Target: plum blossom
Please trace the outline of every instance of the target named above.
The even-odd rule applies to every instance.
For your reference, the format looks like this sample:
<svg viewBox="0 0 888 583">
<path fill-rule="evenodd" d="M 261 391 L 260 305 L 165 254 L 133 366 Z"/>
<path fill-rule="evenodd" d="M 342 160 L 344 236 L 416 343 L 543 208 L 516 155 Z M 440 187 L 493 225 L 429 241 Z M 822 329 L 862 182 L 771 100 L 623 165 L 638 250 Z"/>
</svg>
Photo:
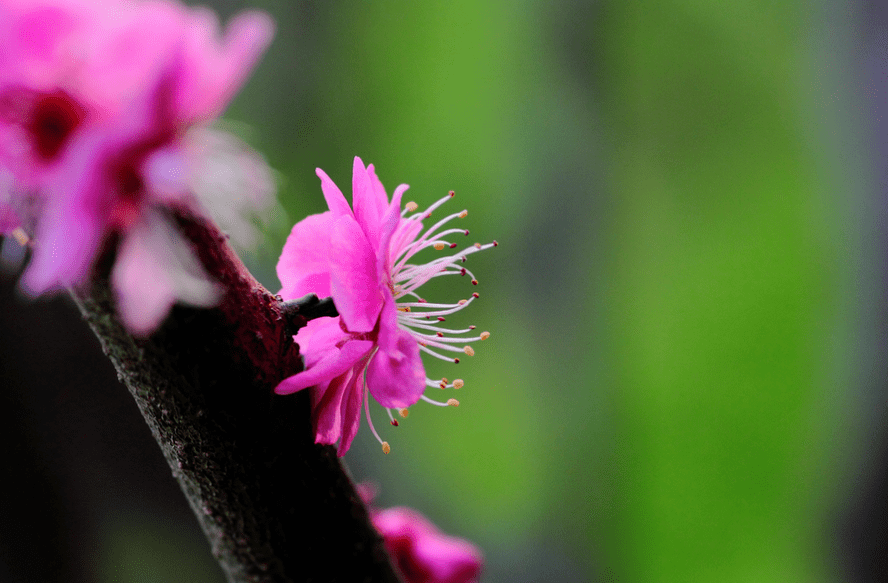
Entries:
<svg viewBox="0 0 888 583">
<path fill-rule="evenodd" d="M 424 516 L 411 508 L 399 507 L 376 509 L 371 506 L 370 513 L 372 524 L 382 536 L 389 553 L 407 583 L 471 583 L 477 581 L 483 565 L 483 559 L 480 550 L 467 540 L 444 534 Z M 358 491 L 365 503 L 370 505 L 374 494 L 374 488 L 366 483 L 358 484 Z"/>
<path fill-rule="evenodd" d="M 351 208 L 340 190 L 322 170 L 316 169 L 330 211 L 308 217 L 295 225 L 285 245 L 277 267 L 284 299 L 293 299 L 309 294 L 332 297 L 340 316 L 311 321 L 294 336 L 304 358 L 305 370 L 282 381 L 274 391 L 286 395 L 312 386 L 313 420 L 317 443 L 332 444 L 339 441 L 338 455 L 345 455 L 359 427 L 362 401 L 371 430 L 386 454 L 391 447 L 380 438 L 370 418 L 368 393 L 386 409 L 393 425 L 398 425 L 391 411 L 396 410 L 406 417 L 407 408 L 421 400 L 440 406 L 458 405 L 458 400 L 436 401 L 424 395 L 426 388 L 462 388 L 463 380 L 427 379 L 420 353 L 455 363 L 460 360 L 445 353 L 475 354 L 469 343 L 489 338 L 489 332 L 476 333 L 474 325 L 463 329 L 445 328 L 446 317 L 467 307 L 478 297 L 477 293 L 453 303 L 432 303 L 419 296 L 418 289 L 432 278 L 450 275 L 467 275 L 474 285 L 478 281 L 463 265 L 468 255 L 496 246 L 496 241 L 485 245 L 475 243 L 453 252 L 459 246 L 447 238 L 468 235 L 467 229 L 446 227 L 451 221 L 466 217 L 466 210 L 446 216 L 424 231 L 423 221 L 453 196 L 453 191 L 421 213 L 412 201 L 402 208 L 401 199 L 408 185 L 397 186 L 390 200 L 372 165 L 365 167 L 360 158 L 354 158 Z M 451 251 L 426 263 L 415 262 L 416 253 L 428 249 Z"/>
<path fill-rule="evenodd" d="M 171 219 L 175 208 L 199 212 L 220 203 L 199 187 L 206 158 L 215 155 L 205 147 L 213 135 L 200 130 L 222 112 L 269 43 L 274 25 L 265 13 L 246 12 L 231 20 L 222 35 L 216 16 L 206 9 L 188 8 L 170 0 L 139 2 L 123 0 L 0 0 L 0 127 L 0 166 L 13 175 L 15 186 L 0 193 L 0 224 L 6 232 L 21 225 L 32 239 L 33 257 L 22 279 L 23 289 L 33 295 L 79 284 L 86 278 L 100 250 L 114 233 L 119 243 L 112 279 L 122 321 L 135 334 L 147 334 L 158 325 L 176 300 L 198 306 L 213 305 L 220 293 Z M 267 184 L 268 170 L 256 163 L 241 172 L 258 175 L 255 184 Z"/>
</svg>

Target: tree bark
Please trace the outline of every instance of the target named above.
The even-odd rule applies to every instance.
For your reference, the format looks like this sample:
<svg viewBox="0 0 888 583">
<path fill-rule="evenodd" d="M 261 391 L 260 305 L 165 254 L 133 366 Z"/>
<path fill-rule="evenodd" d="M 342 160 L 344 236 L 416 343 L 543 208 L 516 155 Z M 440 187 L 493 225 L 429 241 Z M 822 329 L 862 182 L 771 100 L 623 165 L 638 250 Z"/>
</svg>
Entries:
<svg viewBox="0 0 888 583">
<path fill-rule="evenodd" d="M 301 360 L 279 298 L 270 293 L 251 276 L 214 224 L 200 217 L 179 214 L 178 223 L 207 270 L 226 290 L 220 304 L 211 310 L 175 307 L 163 326 L 147 339 L 134 338 L 117 319 L 109 276 L 114 250 L 105 253 L 88 285 L 70 292 L 140 409 L 211 544 L 212 551 L 231 582 L 352 581 L 396 582 L 400 580 L 353 484 L 337 458 L 333 447 L 314 444 L 308 393 L 279 397 L 272 392 L 280 380 L 301 370 Z"/>
</svg>

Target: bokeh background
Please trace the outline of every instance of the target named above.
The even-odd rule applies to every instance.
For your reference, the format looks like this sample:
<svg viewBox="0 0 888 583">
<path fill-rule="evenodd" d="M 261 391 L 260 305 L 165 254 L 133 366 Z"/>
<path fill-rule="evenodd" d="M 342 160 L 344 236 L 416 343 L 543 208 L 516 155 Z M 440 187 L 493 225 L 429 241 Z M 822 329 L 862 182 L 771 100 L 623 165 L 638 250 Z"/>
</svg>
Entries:
<svg viewBox="0 0 888 583">
<path fill-rule="evenodd" d="M 321 166 L 348 192 L 353 155 L 373 163 L 387 188 L 409 183 L 408 198 L 426 206 L 453 188 L 475 241 L 499 240 L 499 247 L 469 259 L 482 295 L 465 320 L 493 333 L 458 370 L 465 382 L 458 409 L 416 406 L 396 430 L 379 407 L 372 411 L 393 452 L 385 457 L 365 426 L 345 460 L 356 479 L 376 482 L 381 506 L 410 505 L 431 517 L 444 531 L 474 540 L 486 553 L 485 582 L 702 582 L 877 581 L 886 576 L 886 467 L 888 460 L 886 285 L 888 166 L 888 10 L 875 0 L 842 2 L 501 0 L 432 2 L 367 0 L 219 2 L 213 5 L 225 17 L 249 6 L 267 9 L 279 24 L 276 41 L 225 117 L 278 172 L 280 205 L 268 219 L 265 242 L 245 260 L 268 288 L 278 288 L 274 264 L 291 224 L 325 208 L 314 169 Z M 138 412 L 69 302 L 62 297 L 23 304 L 6 273 L 0 309 L 0 438 L 10 445 L 0 514 L 0 581 L 221 582 L 223 576 Z M 436 291 L 454 300 L 474 290 L 447 284 Z M 431 374 L 457 376 L 444 363 Z"/>
</svg>

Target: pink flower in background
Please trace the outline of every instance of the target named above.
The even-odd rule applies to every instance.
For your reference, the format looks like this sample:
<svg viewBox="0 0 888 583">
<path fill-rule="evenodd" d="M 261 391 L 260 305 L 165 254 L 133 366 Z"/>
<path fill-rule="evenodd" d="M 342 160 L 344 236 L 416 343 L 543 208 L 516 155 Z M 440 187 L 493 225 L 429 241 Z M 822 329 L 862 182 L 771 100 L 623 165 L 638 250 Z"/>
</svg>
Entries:
<svg viewBox="0 0 888 583">
<path fill-rule="evenodd" d="M 468 236 L 467 229 L 442 228 L 452 220 L 466 216 L 466 210 L 447 216 L 423 232 L 423 220 L 453 196 L 452 192 L 423 212 L 407 216 L 418 207 L 410 202 L 402 211 L 401 198 L 407 186 L 397 186 L 390 201 L 371 164 L 365 168 L 360 158 L 355 158 L 353 172 L 353 209 L 341 192 L 322 170 L 317 170 L 329 211 L 308 217 L 295 225 L 285 245 L 277 267 L 284 299 L 293 299 L 312 293 L 322 297 L 331 296 L 341 316 L 310 321 L 295 337 L 305 361 L 305 370 L 280 382 L 275 392 L 287 395 L 311 386 L 316 443 L 332 444 L 339 440 L 339 456 L 344 455 L 358 430 L 362 400 L 371 430 L 387 454 L 390 447 L 377 434 L 370 419 L 367 392 L 386 408 L 394 426 L 393 409 L 405 410 L 421 399 L 437 405 L 457 405 L 455 398 L 441 403 L 424 396 L 426 387 L 461 388 L 463 380 L 427 379 L 420 356 L 421 352 L 458 364 L 459 359 L 446 356 L 441 352 L 475 354 L 468 343 L 490 337 L 487 331 L 475 336 L 474 326 L 459 330 L 444 328 L 445 318 L 469 305 L 478 294 L 454 303 L 429 303 L 417 294 L 419 288 L 432 278 L 447 275 L 469 275 L 475 285 L 476 279 L 462 265 L 467 255 L 497 245 L 471 245 L 423 264 L 411 263 L 416 253 L 429 247 L 439 250 L 458 247 L 445 238 L 453 235 Z"/>
<path fill-rule="evenodd" d="M 269 42 L 274 26 L 265 14 L 250 11 L 233 19 L 222 36 L 215 15 L 204 9 L 190 9 L 172 1 L 130 2 L 122 0 L 0 0 L 0 142 L 0 164 L 12 173 L 18 186 L 8 207 L 37 209 L 27 217 L 17 216 L 27 225 L 34 224 L 34 253 L 21 283 L 33 295 L 82 282 L 109 232 L 121 235 L 112 279 L 122 320 L 136 334 L 153 331 L 176 300 L 203 307 L 218 301 L 218 291 L 170 220 L 170 207 L 198 209 L 195 185 L 200 161 L 194 154 L 201 149 L 191 130 L 215 119 L 232 98 Z"/>
<path fill-rule="evenodd" d="M 471 583 L 478 580 L 483 564 L 481 551 L 467 540 L 444 534 L 421 513 L 406 507 L 396 507 L 380 510 L 370 507 L 370 514 L 373 525 L 382 536 L 389 553 L 407 583 Z M 375 492 L 372 485 L 363 482 L 356 487 L 366 505 L 371 505 Z"/>
</svg>

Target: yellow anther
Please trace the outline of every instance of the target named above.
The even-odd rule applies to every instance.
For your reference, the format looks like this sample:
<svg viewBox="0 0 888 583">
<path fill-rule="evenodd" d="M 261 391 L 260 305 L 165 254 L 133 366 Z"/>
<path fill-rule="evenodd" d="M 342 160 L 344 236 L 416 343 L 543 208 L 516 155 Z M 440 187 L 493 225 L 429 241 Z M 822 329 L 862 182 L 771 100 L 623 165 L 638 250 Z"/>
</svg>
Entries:
<svg viewBox="0 0 888 583">
<path fill-rule="evenodd" d="M 452 399 L 448 399 L 447 404 L 448 406 L 452 406 L 454 407 L 459 406 L 459 401 L 451 398 Z"/>
<path fill-rule="evenodd" d="M 472 347 L 467 345 L 463 348 L 463 352 L 467 355 L 470 356 L 474 356 L 475 353 L 473 348 Z"/>
<path fill-rule="evenodd" d="M 490 337 L 490 333 L 487 331 L 485 331 L 480 334 L 480 338 L 481 340 L 485 340 L 489 338 Z"/>
<path fill-rule="evenodd" d="M 409 414 L 409 410 L 407 408 L 403 408 L 399 410 L 399 413 L 402 418 L 407 418 Z"/>
<path fill-rule="evenodd" d="M 413 212 L 417 210 L 419 205 L 415 202 L 411 201 L 407 203 L 406 203 L 405 207 L 408 211 L 409 212 Z"/>
<path fill-rule="evenodd" d="M 477 249 L 481 249 L 482 245 L 481 244 L 476 242 L 474 245 L 475 248 Z"/>
<path fill-rule="evenodd" d="M 411 312 L 411 308 L 408 306 L 404 306 L 406 307 L 398 307 L 397 310 L 401 312 Z"/>
<path fill-rule="evenodd" d="M 21 246 L 26 246 L 30 240 L 28 236 L 24 230 L 20 226 L 12 231 L 12 235 Z"/>
<path fill-rule="evenodd" d="M 442 250 L 446 247 L 445 243 L 441 242 L 435 242 L 433 246 L 435 250 Z"/>
<path fill-rule="evenodd" d="M 382 450 L 385 455 L 389 454 L 391 450 L 391 448 L 388 442 L 382 442 Z"/>
<path fill-rule="evenodd" d="M 458 305 L 463 305 L 467 303 L 467 300 L 465 299 L 461 299 L 458 301 Z"/>
<path fill-rule="evenodd" d="M 466 217 L 468 213 L 467 210 L 463 210 L 458 216 L 460 218 L 464 218 Z"/>
<path fill-rule="evenodd" d="M 465 384 L 463 380 L 461 379 L 455 379 L 453 382 L 453 387 L 456 389 L 461 389 Z"/>
</svg>

